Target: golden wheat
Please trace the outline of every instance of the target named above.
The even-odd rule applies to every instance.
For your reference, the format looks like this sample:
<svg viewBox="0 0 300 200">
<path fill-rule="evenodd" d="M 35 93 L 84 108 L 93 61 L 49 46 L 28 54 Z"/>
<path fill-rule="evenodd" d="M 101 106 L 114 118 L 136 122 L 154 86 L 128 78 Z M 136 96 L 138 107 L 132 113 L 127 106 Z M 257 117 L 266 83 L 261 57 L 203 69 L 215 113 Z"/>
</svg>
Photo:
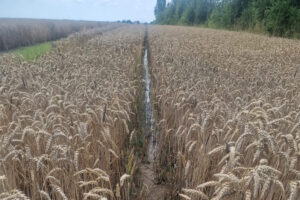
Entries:
<svg viewBox="0 0 300 200">
<path fill-rule="evenodd" d="M 161 179 L 166 180 L 172 184 L 175 191 L 183 199 L 297 199 L 299 191 L 299 150 L 300 142 L 299 138 L 300 90 L 300 76 L 298 72 L 300 61 L 300 45 L 299 41 L 278 38 L 273 38 L 245 33 L 183 27 L 161 26 L 150 26 L 149 31 L 149 42 L 152 80 L 154 84 L 152 90 L 156 101 L 158 124 L 158 135 L 157 170 Z"/>
<path fill-rule="evenodd" d="M 121 185 L 121 190 L 117 196 L 123 199 L 128 199 L 128 195 L 134 188 L 131 182 L 126 180 L 134 173 L 136 164 L 134 158 L 127 163 L 130 151 L 128 141 L 134 125 L 132 120 L 136 113 L 135 105 L 137 88 L 135 67 L 140 65 L 139 58 L 142 51 L 142 46 L 144 30 L 144 26 L 123 26 L 114 24 L 108 25 L 102 28 L 74 34 L 67 38 L 57 42 L 52 52 L 40 59 L 33 62 L 26 62 L 10 55 L 1 55 L 0 64 L 1 83 L 0 96 L 0 168 L 1 182 L 0 191 L 1 199 L 115 199 L 117 185 Z"/>
</svg>

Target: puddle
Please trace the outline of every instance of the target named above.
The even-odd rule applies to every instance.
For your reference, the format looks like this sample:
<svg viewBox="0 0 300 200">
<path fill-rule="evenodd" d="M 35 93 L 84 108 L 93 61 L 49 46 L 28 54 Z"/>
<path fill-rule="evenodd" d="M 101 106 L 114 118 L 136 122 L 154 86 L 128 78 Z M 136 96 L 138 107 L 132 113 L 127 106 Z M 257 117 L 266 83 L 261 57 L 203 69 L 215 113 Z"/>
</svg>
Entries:
<svg viewBox="0 0 300 200">
<path fill-rule="evenodd" d="M 143 200 L 162 200 L 166 199 L 166 195 L 168 194 L 168 187 L 165 185 L 155 183 L 155 179 L 156 175 L 154 168 L 156 150 L 157 150 L 156 134 L 155 129 L 155 117 L 152 106 L 151 99 L 151 79 L 149 71 L 148 53 L 147 36 L 147 31 L 146 34 L 144 48 L 143 66 L 144 70 L 145 89 L 145 104 L 146 126 L 146 130 L 145 134 L 148 142 L 147 153 L 147 160 L 148 162 L 141 164 L 140 168 L 141 174 L 140 180 L 143 186 Z"/>
<path fill-rule="evenodd" d="M 145 99 L 146 123 L 149 130 L 149 142 L 147 151 L 148 161 L 151 163 L 155 162 L 154 161 L 155 150 L 156 148 L 154 124 L 155 122 L 154 116 L 152 108 L 150 95 L 151 89 L 151 80 L 149 72 L 148 63 L 148 49 L 145 47 L 143 63 L 144 69 L 144 76 L 146 87 L 145 95 Z"/>
</svg>

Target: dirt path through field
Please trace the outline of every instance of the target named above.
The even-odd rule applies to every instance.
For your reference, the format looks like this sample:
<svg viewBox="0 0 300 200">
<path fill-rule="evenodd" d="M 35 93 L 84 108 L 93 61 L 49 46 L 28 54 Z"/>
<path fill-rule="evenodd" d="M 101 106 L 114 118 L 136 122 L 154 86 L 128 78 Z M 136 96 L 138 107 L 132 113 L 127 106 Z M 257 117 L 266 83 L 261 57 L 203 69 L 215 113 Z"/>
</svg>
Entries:
<svg viewBox="0 0 300 200">
<path fill-rule="evenodd" d="M 148 136 L 147 159 L 147 161 L 140 166 L 140 170 L 141 174 L 140 180 L 143 185 L 144 197 L 147 200 L 163 200 L 167 198 L 167 192 L 168 190 L 166 185 L 157 185 L 155 182 L 155 178 L 156 176 L 154 167 L 156 150 L 156 144 L 155 137 L 156 135 L 154 130 L 155 120 L 153 113 L 151 101 L 151 80 L 148 65 L 148 56 L 147 33 L 147 29 L 145 34 L 144 51 L 144 60 L 143 58 L 144 76 L 146 87 L 145 97 L 146 125 L 148 130 L 146 134 Z"/>
</svg>

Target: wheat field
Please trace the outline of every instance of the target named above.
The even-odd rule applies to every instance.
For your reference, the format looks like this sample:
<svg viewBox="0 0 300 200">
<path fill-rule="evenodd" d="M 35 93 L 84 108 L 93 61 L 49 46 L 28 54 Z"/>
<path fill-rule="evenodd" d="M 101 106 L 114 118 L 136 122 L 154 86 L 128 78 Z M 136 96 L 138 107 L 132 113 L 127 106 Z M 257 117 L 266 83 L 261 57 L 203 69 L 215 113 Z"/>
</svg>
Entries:
<svg viewBox="0 0 300 200">
<path fill-rule="evenodd" d="M 89 29 L 97 28 L 101 27 L 102 28 L 107 25 L 112 26 L 112 23 L 109 24 L 105 22 L 86 21 L 66 20 L 35 19 L 9 18 L 0 18 L 0 51 L 5 51 L 9 50 L 23 46 L 33 45 L 38 43 L 50 41 L 55 40 L 69 36 L 73 33 Z"/>
<path fill-rule="evenodd" d="M 0 199 L 69 200 L 180 200 L 300 200 L 300 41 L 239 32 L 175 26 L 108 24 L 99 28 L 82 31 L 54 43 L 52 51 L 34 61 L 28 61 L 9 53 L 0 55 Z M 148 63 L 150 80 L 145 80 L 143 61 Z M 150 102 L 145 99 L 146 81 L 150 89 Z M 154 127 L 149 128 L 145 121 L 149 115 Z M 151 146 L 151 156 L 147 146 Z"/>
<path fill-rule="evenodd" d="M 137 85 L 134 72 L 139 60 L 141 52 L 144 32 L 144 27 L 139 26 L 116 27 L 112 25 L 108 28 L 91 30 L 73 35 L 56 44 L 55 50 L 46 56 L 34 62 L 29 63 L 7 55 L 2 56 L 0 62 L 1 85 L 0 90 L 0 174 L 0 199 L 128 199 L 129 192 L 132 180 L 131 176 L 135 170 L 134 156 L 126 152 L 129 148 L 129 138 L 134 124 L 132 120 L 135 110 L 135 97 Z M 132 157 L 125 158 L 126 154 Z"/>
<path fill-rule="evenodd" d="M 154 84 L 153 91 L 157 110 L 159 135 L 157 139 L 159 144 L 158 159 L 156 169 L 160 179 L 172 182 L 174 190 L 173 195 L 188 200 L 193 199 L 231 200 L 282 199 L 295 200 L 300 198 L 300 73 L 300 41 L 290 40 L 243 33 L 216 30 L 180 27 L 153 26 L 149 28 L 149 44 L 152 75 Z"/>
</svg>

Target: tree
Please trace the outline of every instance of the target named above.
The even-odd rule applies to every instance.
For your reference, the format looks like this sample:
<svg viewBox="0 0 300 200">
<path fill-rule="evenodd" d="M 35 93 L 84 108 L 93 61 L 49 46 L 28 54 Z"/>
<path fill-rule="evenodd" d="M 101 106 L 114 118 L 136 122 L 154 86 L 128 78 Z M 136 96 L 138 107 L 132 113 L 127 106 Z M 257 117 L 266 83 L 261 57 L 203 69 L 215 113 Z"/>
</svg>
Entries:
<svg viewBox="0 0 300 200">
<path fill-rule="evenodd" d="M 272 0 L 270 9 L 266 11 L 266 28 L 268 32 L 272 35 L 281 36 L 291 36 L 295 32 L 299 31 L 300 11 L 300 9 L 299 5 L 295 4 L 293 0 L 288 0 L 284 1 L 280 0 Z"/>
<path fill-rule="evenodd" d="M 191 0 L 186 7 L 185 5 L 185 9 L 181 18 L 180 22 L 184 24 L 192 25 L 194 23 L 195 17 L 194 4 Z"/>
<path fill-rule="evenodd" d="M 204 23 L 207 22 L 207 21 L 215 6 L 215 2 L 211 0 L 196 0 L 195 9 L 195 23 L 198 24 Z"/>
<path fill-rule="evenodd" d="M 156 18 L 160 16 L 159 15 L 166 9 L 166 0 L 157 0 L 157 4 L 156 4 L 154 13 L 155 13 Z"/>
<path fill-rule="evenodd" d="M 266 10 L 270 8 L 271 4 L 271 0 L 253 0 L 252 3 L 252 4 L 254 11 L 255 16 L 254 16 L 256 20 L 260 22 L 265 19 L 266 15 Z"/>
<path fill-rule="evenodd" d="M 157 4 L 155 8 L 156 23 L 163 24 L 185 24 L 189 25 L 204 24 L 208 25 L 209 27 L 247 30 L 252 29 L 256 31 L 263 31 L 267 32 L 271 35 L 290 37 L 300 37 L 300 0 L 173 0 L 166 5 L 166 0 L 157 0 Z"/>
</svg>

